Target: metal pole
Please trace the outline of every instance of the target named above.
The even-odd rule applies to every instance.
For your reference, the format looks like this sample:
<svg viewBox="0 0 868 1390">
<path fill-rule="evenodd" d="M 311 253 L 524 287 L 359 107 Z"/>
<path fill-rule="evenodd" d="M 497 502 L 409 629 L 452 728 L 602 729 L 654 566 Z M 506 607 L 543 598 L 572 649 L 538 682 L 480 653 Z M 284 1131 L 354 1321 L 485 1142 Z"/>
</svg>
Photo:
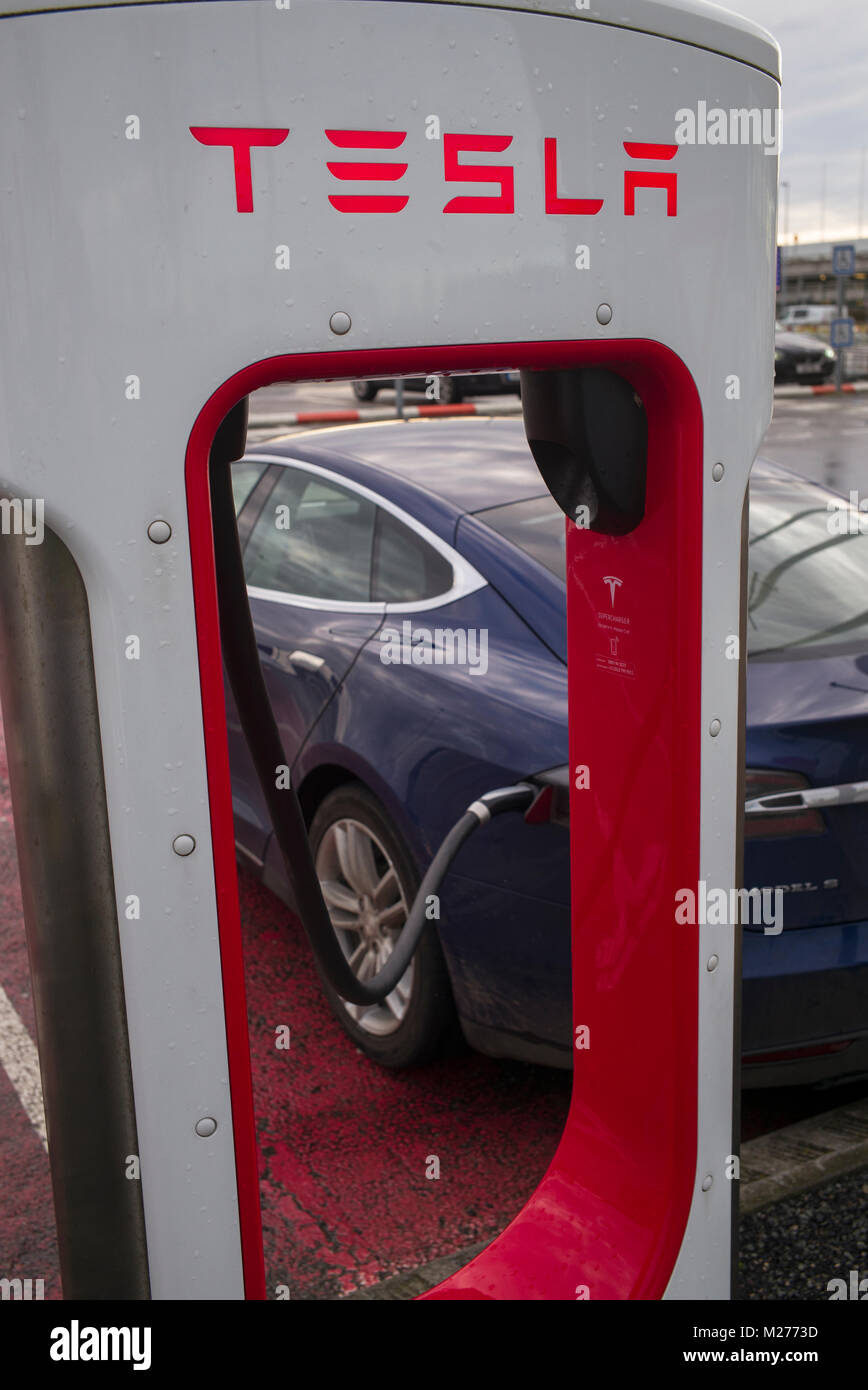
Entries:
<svg viewBox="0 0 868 1390">
<path fill-rule="evenodd" d="M 839 274 L 837 292 L 837 319 L 844 318 L 844 296 L 846 276 Z M 838 348 L 835 366 L 835 387 L 837 392 L 842 391 L 843 373 L 843 348 Z"/>
<path fill-rule="evenodd" d="M 780 251 L 780 283 L 779 300 L 782 310 L 786 305 L 786 272 L 783 244 Z M 781 181 L 781 189 L 785 192 L 784 203 L 784 243 L 786 243 L 789 235 L 789 198 L 790 186 L 788 181 Z"/>
<path fill-rule="evenodd" d="M 821 217 L 820 238 L 821 242 L 825 240 L 825 223 L 826 201 L 826 179 L 827 167 L 825 163 L 822 164 L 821 187 Z"/>
<path fill-rule="evenodd" d="M 395 385 L 395 397 L 396 415 L 403 420 L 404 417 L 404 382 L 403 378 L 397 378 Z"/>
</svg>

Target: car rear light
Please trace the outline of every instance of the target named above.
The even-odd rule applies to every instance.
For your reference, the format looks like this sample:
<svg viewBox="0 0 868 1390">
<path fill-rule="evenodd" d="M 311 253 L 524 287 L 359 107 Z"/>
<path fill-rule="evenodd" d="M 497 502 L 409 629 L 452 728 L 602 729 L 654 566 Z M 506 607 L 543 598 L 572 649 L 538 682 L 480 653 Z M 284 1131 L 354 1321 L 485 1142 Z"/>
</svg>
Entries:
<svg viewBox="0 0 868 1390">
<path fill-rule="evenodd" d="M 745 810 L 744 831 L 746 839 L 819 834 L 825 830 L 823 818 L 819 810 L 800 807 L 800 793 L 811 785 L 803 775 L 788 771 L 748 768 L 745 779 Z M 768 798 L 775 798 L 768 805 L 761 804 Z"/>
<path fill-rule="evenodd" d="M 769 1052 L 752 1054 L 743 1058 L 743 1065 L 748 1066 L 798 1060 L 836 1054 L 845 1050 L 852 1045 L 853 1039 L 816 1045 L 792 1048 Z"/>
</svg>

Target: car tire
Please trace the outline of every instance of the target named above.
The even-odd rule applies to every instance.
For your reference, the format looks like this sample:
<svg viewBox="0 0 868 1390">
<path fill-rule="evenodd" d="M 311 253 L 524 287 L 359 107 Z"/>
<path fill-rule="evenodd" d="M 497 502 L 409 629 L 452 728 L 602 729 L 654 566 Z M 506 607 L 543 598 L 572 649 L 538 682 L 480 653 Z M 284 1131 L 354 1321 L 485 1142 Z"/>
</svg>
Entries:
<svg viewBox="0 0 868 1390">
<path fill-rule="evenodd" d="M 379 387 L 374 383 L 366 381 L 352 381 L 352 388 L 357 400 L 361 402 L 371 402 L 375 400 L 378 393 Z"/>
<path fill-rule="evenodd" d="M 374 796 L 359 783 L 349 783 L 328 794 L 315 813 L 309 832 L 311 850 L 332 920 L 346 955 L 361 953 L 359 968 L 367 978 L 381 968 L 417 893 L 421 877 L 408 848 Z M 323 985 L 332 1012 L 358 1048 L 367 1056 L 384 1067 L 402 1068 L 425 1063 L 442 1051 L 458 1031 L 450 981 L 434 922 L 427 924 L 408 971 L 385 1003 L 368 1007 L 347 1004 L 324 979 Z M 372 923 L 372 916 L 386 918 L 382 926 Z M 366 940 L 365 931 L 382 933 Z"/>
<path fill-rule="evenodd" d="M 439 403 L 445 405 L 458 404 L 463 398 L 463 388 L 456 378 L 441 376 L 439 380 Z"/>
</svg>

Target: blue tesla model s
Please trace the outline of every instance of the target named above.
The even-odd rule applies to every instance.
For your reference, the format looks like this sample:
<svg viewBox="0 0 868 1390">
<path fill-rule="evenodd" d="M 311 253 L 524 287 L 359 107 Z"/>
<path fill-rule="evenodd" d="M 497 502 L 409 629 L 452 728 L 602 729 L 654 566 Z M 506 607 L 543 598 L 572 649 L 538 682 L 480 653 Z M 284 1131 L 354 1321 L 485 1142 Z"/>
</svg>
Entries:
<svg viewBox="0 0 868 1390">
<path fill-rule="evenodd" d="M 568 762 L 564 518 L 543 485 L 519 419 L 461 418 L 376 424 L 299 434 L 258 447 L 234 467 L 234 488 L 250 601 L 263 670 L 309 833 L 317 871 L 338 939 L 361 979 L 375 974 L 391 951 L 426 867 L 449 829 L 471 801 L 487 791 Z M 745 886 L 784 890 L 784 927 L 779 936 L 744 928 L 743 1052 L 745 1085 L 829 1083 L 868 1074 L 868 538 L 839 520 L 835 495 L 778 467 L 758 461 L 752 474 L 750 504 L 745 842 Z M 472 1046 L 490 1055 L 571 1066 L 569 835 L 563 823 L 532 825 L 513 815 L 480 830 L 459 853 L 413 962 L 388 1000 L 371 1008 L 347 1004 L 324 985 L 336 1015 L 359 1047 L 382 1064 L 402 1067 L 428 1058 L 460 1031 Z M 227 688 L 227 710 L 238 850 L 291 908 L 292 902 L 277 845 Z"/>
</svg>

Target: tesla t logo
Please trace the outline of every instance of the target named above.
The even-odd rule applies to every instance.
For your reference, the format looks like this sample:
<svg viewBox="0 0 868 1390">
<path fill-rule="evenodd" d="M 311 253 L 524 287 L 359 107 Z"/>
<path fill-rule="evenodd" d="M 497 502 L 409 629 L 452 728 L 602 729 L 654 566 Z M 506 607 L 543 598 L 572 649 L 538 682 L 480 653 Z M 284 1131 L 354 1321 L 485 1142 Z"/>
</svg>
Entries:
<svg viewBox="0 0 868 1390">
<path fill-rule="evenodd" d="M 613 609 L 615 605 L 615 591 L 622 586 L 623 582 L 621 579 L 615 576 L 605 576 L 603 582 L 609 586 L 610 594 L 610 601 Z"/>
<path fill-rule="evenodd" d="M 393 153 L 402 149 L 407 131 L 351 130 L 328 128 L 323 131 L 326 141 L 337 150 L 349 152 L 347 158 L 326 160 L 327 169 L 336 181 L 374 185 L 368 192 L 343 193 L 337 190 L 329 196 L 329 202 L 339 213 L 400 213 L 408 204 L 410 196 L 399 191 L 383 192 L 382 185 L 399 185 L 409 166 L 404 159 L 369 158 L 371 153 Z M 476 153 L 504 154 L 510 147 L 513 136 L 469 133 L 443 133 L 443 182 L 487 187 L 486 193 L 458 194 L 444 203 L 443 214 L 515 214 L 514 166 L 508 163 L 465 164 L 459 156 Z M 228 147 L 232 152 L 237 212 L 253 213 L 252 150 L 282 145 L 290 135 L 290 128 L 190 126 L 190 132 L 201 145 Z M 603 208 L 603 198 L 565 196 L 559 188 L 557 139 L 549 136 L 543 140 L 543 190 L 545 215 L 594 216 Z M 636 216 L 636 190 L 643 188 L 664 191 L 667 217 L 677 217 L 677 174 L 665 170 L 631 167 L 624 170 L 623 215 Z M 679 145 L 629 141 L 622 144 L 628 158 L 646 164 L 673 160 Z"/>
</svg>

